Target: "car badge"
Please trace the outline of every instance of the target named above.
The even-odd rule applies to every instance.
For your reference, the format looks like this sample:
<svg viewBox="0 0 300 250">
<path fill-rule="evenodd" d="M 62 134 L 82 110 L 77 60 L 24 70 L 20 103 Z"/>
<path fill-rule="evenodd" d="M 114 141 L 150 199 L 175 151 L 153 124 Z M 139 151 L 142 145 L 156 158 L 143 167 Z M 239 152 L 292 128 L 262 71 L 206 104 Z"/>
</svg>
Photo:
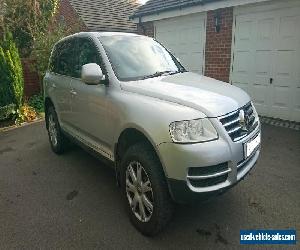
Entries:
<svg viewBox="0 0 300 250">
<path fill-rule="evenodd" d="M 245 114 L 244 110 L 240 110 L 239 115 L 239 124 L 242 130 L 244 131 L 248 131 L 248 124 L 249 126 L 248 118 Z"/>
</svg>

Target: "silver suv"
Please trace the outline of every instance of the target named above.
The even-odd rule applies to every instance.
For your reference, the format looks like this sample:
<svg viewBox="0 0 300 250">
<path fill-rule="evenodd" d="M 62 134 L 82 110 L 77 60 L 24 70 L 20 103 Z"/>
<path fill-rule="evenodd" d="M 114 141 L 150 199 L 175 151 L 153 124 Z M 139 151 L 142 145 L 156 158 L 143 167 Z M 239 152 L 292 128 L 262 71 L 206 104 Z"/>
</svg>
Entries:
<svg viewBox="0 0 300 250">
<path fill-rule="evenodd" d="M 248 95 L 242 90 L 229 84 L 187 71 L 171 53 L 152 38 L 133 34 L 117 33 L 97 33 L 87 32 L 66 37 L 55 45 L 50 59 L 49 68 L 44 79 L 46 122 L 52 149 L 57 154 L 64 152 L 70 140 L 77 142 L 92 152 L 102 156 L 113 164 L 131 222 L 142 233 L 150 236 L 158 233 L 171 218 L 174 202 L 186 202 L 213 196 L 223 192 L 234 185 L 246 175 L 256 163 L 260 150 L 260 122 L 256 111 Z"/>
</svg>

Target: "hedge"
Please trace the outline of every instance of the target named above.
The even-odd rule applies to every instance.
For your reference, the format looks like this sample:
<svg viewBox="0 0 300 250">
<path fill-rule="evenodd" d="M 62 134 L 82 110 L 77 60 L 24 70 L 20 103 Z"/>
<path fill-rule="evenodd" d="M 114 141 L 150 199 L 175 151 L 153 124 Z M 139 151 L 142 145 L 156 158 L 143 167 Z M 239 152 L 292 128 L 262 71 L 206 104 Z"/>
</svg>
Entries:
<svg viewBox="0 0 300 250">
<path fill-rule="evenodd" d="M 11 104 L 15 104 L 17 108 L 21 107 L 23 103 L 24 82 L 23 77 L 23 73 L 22 66 L 18 50 L 14 42 L 11 34 L 7 33 L 4 37 L 3 41 L 0 44 L 0 107 L 6 106 Z"/>
</svg>

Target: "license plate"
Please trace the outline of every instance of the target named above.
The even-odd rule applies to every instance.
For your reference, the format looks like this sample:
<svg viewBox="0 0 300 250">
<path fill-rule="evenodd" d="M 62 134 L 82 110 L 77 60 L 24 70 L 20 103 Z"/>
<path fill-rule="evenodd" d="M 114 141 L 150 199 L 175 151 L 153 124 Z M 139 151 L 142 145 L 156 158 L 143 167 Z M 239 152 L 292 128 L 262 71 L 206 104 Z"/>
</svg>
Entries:
<svg viewBox="0 0 300 250">
<path fill-rule="evenodd" d="M 261 141 L 261 137 L 260 133 L 256 135 L 257 136 L 253 138 L 245 144 L 245 148 L 246 158 L 250 156 L 256 148 L 260 145 Z"/>
</svg>

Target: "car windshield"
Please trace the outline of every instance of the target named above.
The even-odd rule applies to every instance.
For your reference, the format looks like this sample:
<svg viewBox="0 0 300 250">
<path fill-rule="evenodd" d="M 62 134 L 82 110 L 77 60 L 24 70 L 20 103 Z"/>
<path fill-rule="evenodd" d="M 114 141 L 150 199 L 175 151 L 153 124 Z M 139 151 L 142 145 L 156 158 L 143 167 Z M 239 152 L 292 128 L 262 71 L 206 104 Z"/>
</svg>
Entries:
<svg viewBox="0 0 300 250">
<path fill-rule="evenodd" d="M 99 38 L 108 56 L 114 71 L 118 79 L 122 81 L 131 81 L 155 77 L 167 74 L 173 74 L 186 71 L 181 64 L 177 61 L 175 57 L 168 52 L 165 48 L 153 39 L 151 38 L 140 36 L 132 36 L 116 35 L 114 36 L 103 36 Z"/>
</svg>

